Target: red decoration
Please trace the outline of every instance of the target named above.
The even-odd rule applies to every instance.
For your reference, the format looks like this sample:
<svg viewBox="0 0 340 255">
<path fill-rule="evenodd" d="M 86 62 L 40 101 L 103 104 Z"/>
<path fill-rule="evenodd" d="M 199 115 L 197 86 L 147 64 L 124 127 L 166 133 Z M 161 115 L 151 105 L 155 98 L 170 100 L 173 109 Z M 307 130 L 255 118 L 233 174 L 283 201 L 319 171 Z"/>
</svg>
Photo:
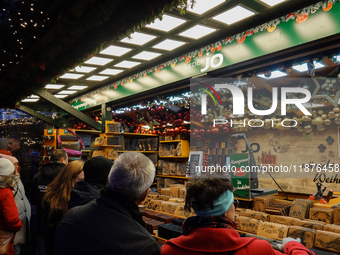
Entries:
<svg viewBox="0 0 340 255">
<path fill-rule="evenodd" d="M 242 38 L 238 39 L 237 40 L 238 43 L 243 43 L 245 41 L 246 37 L 245 34 Z"/>
</svg>

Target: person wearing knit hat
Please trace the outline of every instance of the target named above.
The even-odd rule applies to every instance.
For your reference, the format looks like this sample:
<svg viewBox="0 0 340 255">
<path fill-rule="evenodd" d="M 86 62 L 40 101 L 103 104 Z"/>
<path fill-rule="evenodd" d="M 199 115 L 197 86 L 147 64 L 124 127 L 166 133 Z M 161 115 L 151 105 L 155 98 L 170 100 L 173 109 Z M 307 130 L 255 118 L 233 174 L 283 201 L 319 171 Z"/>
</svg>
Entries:
<svg viewBox="0 0 340 255">
<path fill-rule="evenodd" d="M 183 235 L 166 241 L 161 250 L 161 255 L 182 255 L 207 254 L 211 255 L 215 254 L 258 255 L 277 255 L 282 254 L 280 251 L 274 250 L 269 242 L 255 238 L 240 237 L 236 229 L 238 225 L 235 221 L 235 211 L 238 205 L 238 201 L 234 200 L 233 189 L 233 185 L 231 181 L 220 177 L 214 178 L 203 178 L 191 181 L 188 186 L 185 204 L 185 209 L 190 211 L 193 209 L 197 216 L 190 217 L 185 220 L 182 227 Z M 303 255 L 308 254 L 313 255 L 314 253 L 305 247 L 297 240 L 290 238 L 284 246 L 284 254 L 296 254 Z"/>
<path fill-rule="evenodd" d="M 83 167 L 84 175 L 84 181 L 80 182 L 77 182 L 73 188 L 71 193 L 71 197 L 68 206 L 69 210 L 74 207 L 86 204 L 96 199 L 100 194 L 100 189 L 106 186 L 108 180 L 108 176 L 110 171 L 113 164 L 112 160 L 102 156 L 93 157 L 85 162 Z"/>
<path fill-rule="evenodd" d="M 15 233 L 19 231 L 22 227 L 22 223 L 19 218 L 18 210 L 14 200 L 14 196 L 12 190 L 15 184 L 15 181 L 13 177 L 15 168 L 12 162 L 8 159 L 4 158 L 0 158 L 0 208 L 2 208 L 0 212 L 0 230 L 7 231 Z M 13 243 L 11 243 L 9 252 L 6 254 L 14 254 L 14 250 Z M 14 238 L 14 236 L 11 237 Z"/>
<path fill-rule="evenodd" d="M 29 229 L 29 224 L 31 217 L 31 206 L 26 196 L 24 187 L 20 178 L 20 175 L 17 170 L 19 166 L 19 161 L 15 157 L 0 153 L 0 158 L 5 158 L 11 161 L 15 168 L 13 177 L 14 177 L 16 183 L 12 191 L 14 195 L 14 199 L 19 213 L 19 218 L 22 223 L 22 227 L 20 231 L 15 234 L 14 244 L 15 254 L 20 254 L 21 245 L 26 243 L 26 232 L 27 226 Z"/>
</svg>

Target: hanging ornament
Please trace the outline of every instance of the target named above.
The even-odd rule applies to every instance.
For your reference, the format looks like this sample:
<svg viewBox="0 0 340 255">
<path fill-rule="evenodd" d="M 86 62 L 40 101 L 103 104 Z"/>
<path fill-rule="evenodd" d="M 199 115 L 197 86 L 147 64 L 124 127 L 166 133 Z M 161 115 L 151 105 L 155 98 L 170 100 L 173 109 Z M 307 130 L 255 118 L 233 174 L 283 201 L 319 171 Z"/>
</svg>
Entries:
<svg viewBox="0 0 340 255">
<path fill-rule="evenodd" d="M 328 114 L 328 116 L 331 120 L 332 119 L 336 116 L 335 115 L 334 111 L 330 111 Z"/>
<path fill-rule="evenodd" d="M 299 132 L 303 132 L 304 130 L 305 129 L 301 126 L 298 126 L 297 131 Z"/>
<path fill-rule="evenodd" d="M 273 32 L 276 28 L 276 26 L 269 26 L 267 29 L 268 32 Z"/>
<path fill-rule="evenodd" d="M 238 43 L 243 43 L 245 41 L 246 37 L 247 36 L 243 35 L 242 38 L 238 39 L 237 40 Z"/>
<path fill-rule="evenodd" d="M 296 21 L 299 23 L 302 23 L 306 21 L 308 18 L 308 14 L 301 13 L 296 17 Z"/>
<path fill-rule="evenodd" d="M 314 120 L 314 124 L 317 125 L 322 125 L 323 123 L 323 119 L 320 117 L 316 117 Z"/>
<path fill-rule="evenodd" d="M 325 118 L 326 120 L 328 116 L 327 115 L 327 114 L 323 114 L 322 113 L 321 118 L 325 120 Z"/>
<path fill-rule="evenodd" d="M 318 115 L 321 115 L 325 112 L 323 110 L 319 110 L 318 113 Z"/>
<path fill-rule="evenodd" d="M 318 131 L 322 131 L 325 130 L 325 126 L 323 125 L 318 125 L 317 128 Z"/>
<path fill-rule="evenodd" d="M 335 120 L 334 120 L 337 125 L 340 125 L 340 118 L 335 118 Z"/>
<path fill-rule="evenodd" d="M 336 113 L 338 113 L 340 110 L 338 107 L 334 107 L 336 108 L 333 108 L 333 112 Z"/>
<path fill-rule="evenodd" d="M 307 133 L 313 132 L 311 131 L 313 130 L 311 125 L 307 125 L 304 127 L 304 131 Z"/>
<path fill-rule="evenodd" d="M 324 122 L 325 125 L 330 125 L 331 124 L 331 120 L 329 119 L 325 119 Z"/>
<path fill-rule="evenodd" d="M 325 8 L 323 8 L 323 11 L 329 11 L 332 7 L 333 6 L 332 2 L 329 2 Z"/>
</svg>

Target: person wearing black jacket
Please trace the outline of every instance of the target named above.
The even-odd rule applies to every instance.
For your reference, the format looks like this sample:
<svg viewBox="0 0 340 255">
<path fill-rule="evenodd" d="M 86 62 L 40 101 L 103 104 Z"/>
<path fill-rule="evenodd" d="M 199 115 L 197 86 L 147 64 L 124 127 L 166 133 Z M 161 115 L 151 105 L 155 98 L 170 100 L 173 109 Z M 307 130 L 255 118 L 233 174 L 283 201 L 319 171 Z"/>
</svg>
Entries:
<svg viewBox="0 0 340 255">
<path fill-rule="evenodd" d="M 157 242 L 144 227 L 145 223 L 137 206 L 146 198 L 154 179 L 155 173 L 155 167 L 151 160 L 141 153 L 135 152 L 127 152 L 120 155 L 113 166 L 109 175 L 109 184 L 101 190 L 99 198 L 85 205 L 75 207 L 68 211 L 58 225 L 56 232 L 56 244 L 55 255 L 88 255 L 92 254 L 111 255 L 123 255 L 127 254 L 140 255 L 160 255 L 160 246 Z"/>
<path fill-rule="evenodd" d="M 57 149 L 52 152 L 51 159 L 51 163 L 48 163 L 43 166 L 40 172 L 35 175 L 32 182 L 31 195 L 31 204 L 36 207 L 37 229 L 37 243 L 36 248 L 37 250 L 36 255 L 45 255 L 46 253 L 44 243 L 44 211 L 42 205 L 42 201 L 44 196 L 46 192 L 47 187 L 68 163 L 68 158 L 67 153 L 61 149 Z"/>
<path fill-rule="evenodd" d="M 77 182 L 73 188 L 71 194 L 70 200 L 68 204 L 68 208 L 70 209 L 76 206 L 84 205 L 94 200 L 99 197 L 101 189 L 106 186 L 108 180 L 108 176 L 110 171 L 113 164 L 112 160 L 102 156 L 93 157 L 85 162 L 83 167 L 84 175 L 84 182 Z"/>
<path fill-rule="evenodd" d="M 28 195 L 30 191 L 33 177 L 32 160 L 28 152 L 24 151 L 20 143 L 20 138 L 16 136 L 11 136 L 8 140 L 8 149 L 12 154 L 12 156 L 16 158 L 19 162 L 20 168 L 20 177 L 22 182 L 24 186 L 25 192 Z"/>
</svg>

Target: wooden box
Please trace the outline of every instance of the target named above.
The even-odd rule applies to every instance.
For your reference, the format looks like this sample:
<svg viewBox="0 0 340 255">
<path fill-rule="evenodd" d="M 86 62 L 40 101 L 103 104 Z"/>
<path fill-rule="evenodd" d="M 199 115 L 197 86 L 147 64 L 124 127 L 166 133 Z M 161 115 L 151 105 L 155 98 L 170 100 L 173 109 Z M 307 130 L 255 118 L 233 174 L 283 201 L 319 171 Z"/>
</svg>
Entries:
<svg viewBox="0 0 340 255">
<path fill-rule="evenodd" d="M 95 150 L 92 155 L 92 157 L 101 156 L 105 157 L 106 156 L 105 153 L 106 155 L 105 151 L 106 150 Z"/>
<path fill-rule="evenodd" d="M 312 206 L 313 208 L 313 201 L 309 200 L 297 199 L 292 203 L 289 216 L 292 217 L 296 218 L 301 219 L 309 218 L 309 211 Z"/>
<path fill-rule="evenodd" d="M 264 212 L 268 206 L 270 206 L 275 203 L 275 197 L 269 196 L 260 196 L 258 197 L 254 197 L 253 202 L 253 206 L 255 211 Z"/>
<path fill-rule="evenodd" d="M 315 208 L 311 208 L 309 214 L 309 219 L 320 221 L 324 222 L 328 224 L 333 224 L 334 219 L 333 214 L 333 209 L 331 208 L 313 207 Z"/>
<path fill-rule="evenodd" d="M 161 189 L 164 188 L 164 178 L 157 178 L 157 191 L 160 192 L 161 192 Z"/>
<path fill-rule="evenodd" d="M 162 167 L 162 175 L 170 175 L 170 163 L 168 162 L 163 162 Z"/>
<path fill-rule="evenodd" d="M 284 216 L 274 215 L 270 215 L 270 222 L 281 224 L 289 226 L 295 225 L 295 222 L 299 221 L 298 219 L 290 217 Z"/>
<path fill-rule="evenodd" d="M 317 230 L 315 240 L 314 247 L 323 250 L 337 252 L 337 254 L 340 250 L 340 234 L 323 231 Z"/>
<path fill-rule="evenodd" d="M 281 240 L 286 237 L 287 237 L 289 227 L 285 225 L 275 223 L 267 222 L 260 222 L 259 226 L 258 227 L 257 235 L 268 238 L 276 240 Z"/>
<path fill-rule="evenodd" d="M 112 160 L 116 160 L 118 157 L 118 151 L 117 151 L 113 149 L 108 149 L 106 152 L 107 156 L 106 154 L 106 157 Z"/>
<path fill-rule="evenodd" d="M 169 163 L 170 175 L 176 175 L 177 173 L 177 163 L 171 162 Z"/>
<path fill-rule="evenodd" d="M 308 228 L 311 228 L 317 230 L 323 230 L 323 227 L 325 223 L 321 222 L 317 222 L 310 220 L 301 220 L 294 222 L 295 227 L 296 226 L 300 226 Z"/>
<path fill-rule="evenodd" d="M 179 187 L 176 185 L 170 185 L 170 195 L 171 197 L 175 197 L 178 198 L 179 196 Z"/>
<path fill-rule="evenodd" d="M 164 201 L 168 201 L 171 197 L 166 195 L 161 195 L 160 194 L 159 199 Z"/>
<path fill-rule="evenodd" d="M 179 191 L 179 197 L 185 199 L 186 197 L 186 188 L 181 188 Z"/>
<path fill-rule="evenodd" d="M 336 225 L 333 225 L 327 224 L 323 226 L 323 231 L 332 232 L 340 234 L 340 226 Z"/>
<path fill-rule="evenodd" d="M 242 216 L 238 216 L 236 217 L 236 221 L 238 224 L 238 228 L 239 230 L 255 234 L 257 233 L 258 227 L 261 221 L 256 219 L 251 218 Z"/>
<path fill-rule="evenodd" d="M 239 215 L 242 216 L 248 217 L 256 219 L 263 221 L 269 221 L 270 215 L 265 213 L 258 212 L 249 210 L 244 211 L 246 212 L 240 212 Z"/>
<path fill-rule="evenodd" d="M 334 209 L 334 224 L 336 225 L 340 225 L 340 207 L 338 207 Z"/>
<path fill-rule="evenodd" d="M 169 178 L 165 178 L 164 185 L 165 188 L 170 188 L 170 185 L 176 184 L 180 184 L 180 181 L 182 180 L 178 180 Z"/>
<path fill-rule="evenodd" d="M 161 195 L 170 196 L 170 188 L 162 188 L 161 191 Z"/>
<path fill-rule="evenodd" d="M 190 211 L 186 211 L 184 208 L 184 206 L 179 205 L 176 209 L 174 215 L 177 216 L 182 217 L 186 217 L 184 218 L 190 217 L 191 213 Z"/>
<path fill-rule="evenodd" d="M 187 164 L 185 163 L 177 163 L 176 175 L 181 176 L 185 176 L 187 171 Z"/>
<path fill-rule="evenodd" d="M 314 243 L 315 239 L 315 232 L 316 230 L 308 228 L 306 228 L 298 226 L 290 226 L 289 229 L 288 233 L 288 237 L 290 237 L 295 238 L 293 239 L 299 238 L 301 239 L 301 243 L 307 247 L 308 248 L 313 248 Z"/>
</svg>

